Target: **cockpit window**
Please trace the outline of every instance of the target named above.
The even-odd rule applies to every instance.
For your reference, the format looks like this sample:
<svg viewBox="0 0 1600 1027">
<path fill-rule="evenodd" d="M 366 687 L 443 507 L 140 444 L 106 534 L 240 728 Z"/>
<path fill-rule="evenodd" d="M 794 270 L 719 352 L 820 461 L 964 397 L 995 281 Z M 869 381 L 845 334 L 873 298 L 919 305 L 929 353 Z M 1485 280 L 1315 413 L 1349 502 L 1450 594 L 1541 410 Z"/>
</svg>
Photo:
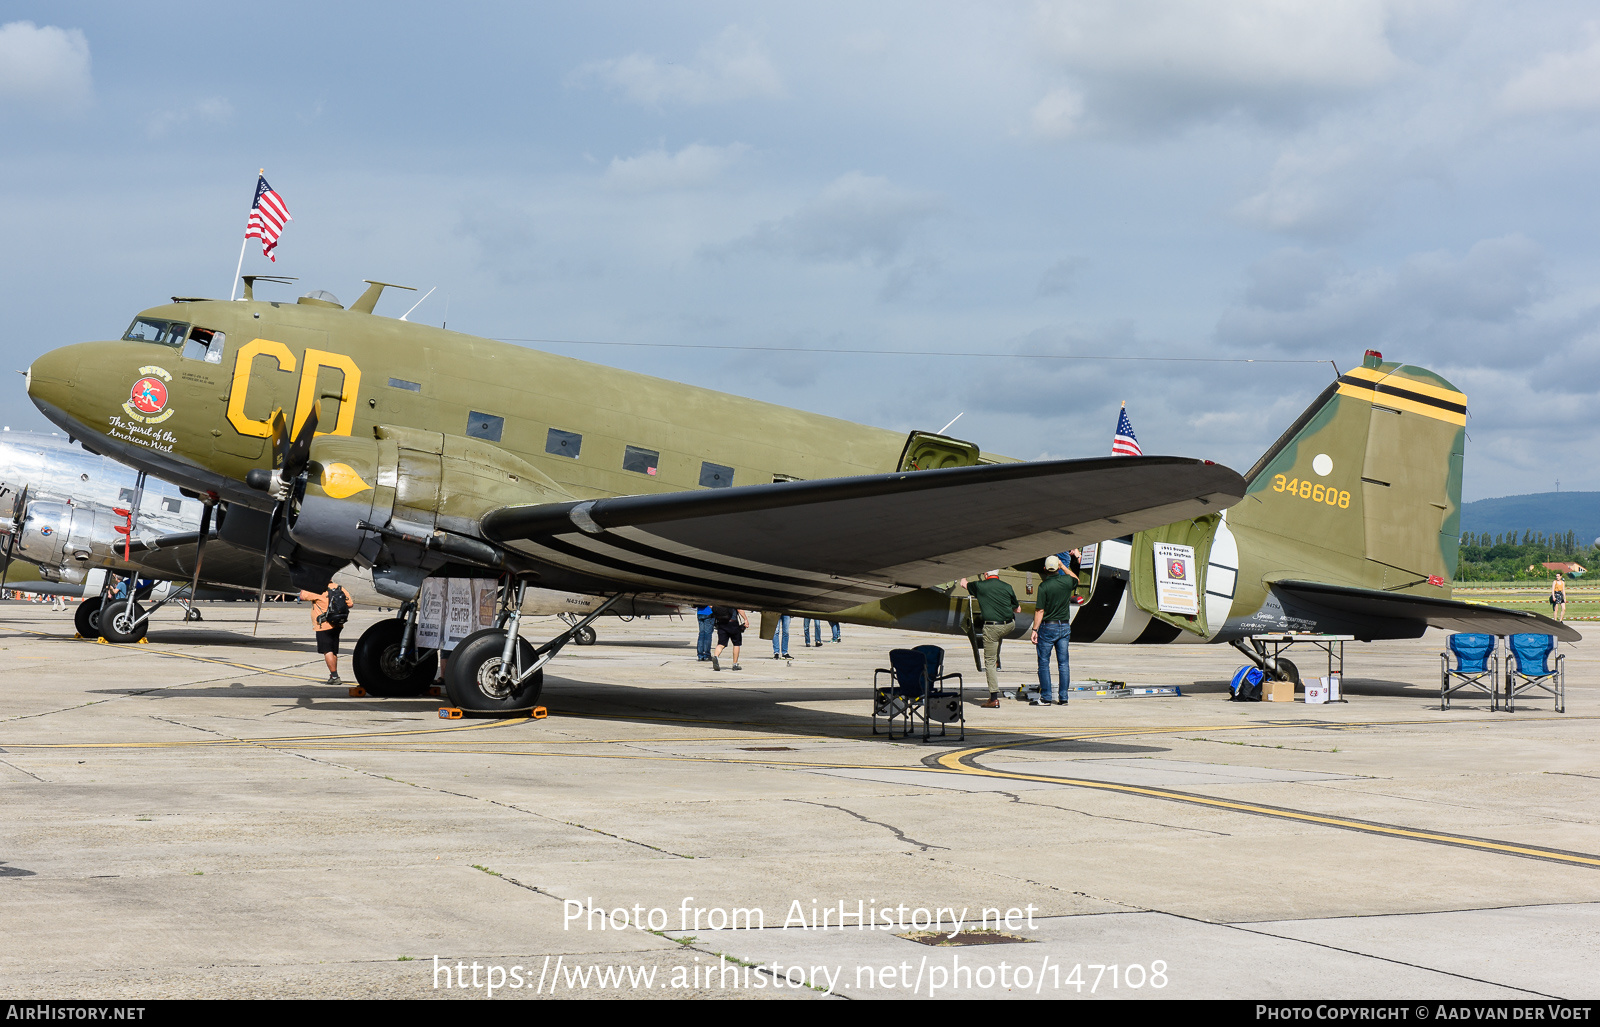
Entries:
<svg viewBox="0 0 1600 1027">
<path fill-rule="evenodd" d="M 176 322 L 140 317 L 135 320 L 122 338 L 126 341 L 140 341 L 175 347 L 182 344 L 189 327 L 187 323 Z"/>
<path fill-rule="evenodd" d="M 203 360 L 209 363 L 221 363 L 225 345 L 225 333 L 196 327 L 190 333 L 183 354 L 186 359 Z"/>
</svg>

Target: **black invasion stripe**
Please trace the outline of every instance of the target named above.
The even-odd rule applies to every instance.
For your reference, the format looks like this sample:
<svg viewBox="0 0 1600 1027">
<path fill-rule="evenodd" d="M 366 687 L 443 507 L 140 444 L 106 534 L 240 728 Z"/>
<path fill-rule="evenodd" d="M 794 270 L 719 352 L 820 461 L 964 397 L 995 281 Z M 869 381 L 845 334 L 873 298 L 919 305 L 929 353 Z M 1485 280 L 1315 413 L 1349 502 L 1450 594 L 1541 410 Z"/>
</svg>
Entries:
<svg viewBox="0 0 1600 1027">
<path fill-rule="evenodd" d="M 727 582 L 722 582 L 640 566 L 574 546 L 557 538 L 545 537 L 536 542 L 528 541 L 528 545 L 548 549 L 561 554 L 613 570 L 652 579 L 685 589 L 707 591 L 719 594 L 739 594 L 768 597 L 784 605 L 803 607 L 805 603 L 833 594 L 825 589 L 819 589 L 820 595 L 777 591 Z"/>
<path fill-rule="evenodd" d="M 1425 395 L 1383 383 L 1376 383 L 1343 375 L 1339 380 L 1340 383 L 1382 394 L 1392 395 L 1418 403 L 1465 415 L 1467 409 L 1465 405 Z"/>
<path fill-rule="evenodd" d="M 1071 641 L 1087 643 L 1094 642 L 1103 634 L 1121 601 L 1125 587 L 1125 579 L 1103 575 L 1089 602 L 1081 607 L 1071 626 Z"/>
<path fill-rule="evenodd" d="M 1182 632 L 1181 628 L 1168 622 L 1152 617 L 1148 625 L 1135 640 L 1133 644 L 1165 644 L 1177 638 Z"/>
<path fill-rule="evenodd" d="M 600 536 L 594 536 L 598 541 L 642 555 L 687 567 L 760 578 L 775 583 L 827 588 L 833 584 L 826 581 L 734 567 L 658 548 L 624 536 L 615 531 L 608 531 Z"/>
</svg>

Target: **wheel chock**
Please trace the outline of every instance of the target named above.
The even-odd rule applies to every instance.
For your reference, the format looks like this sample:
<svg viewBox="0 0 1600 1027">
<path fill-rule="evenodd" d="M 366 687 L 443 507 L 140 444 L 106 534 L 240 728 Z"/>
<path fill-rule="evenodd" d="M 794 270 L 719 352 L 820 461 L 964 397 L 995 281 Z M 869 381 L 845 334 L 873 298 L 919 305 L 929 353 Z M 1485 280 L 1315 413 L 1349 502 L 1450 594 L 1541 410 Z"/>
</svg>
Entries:
<svg viewBox="0 0 1600 1027">
<path fill-rule="evenodd" d="M 548 716 L 548 709 L 542 706 L 535 706 L 530 712 L 530 718 L 535 720 L 546 719 Z"/>
<path fill-rule="evenodd" d="M 454 707 L 447 707 L 438 709 L 438 714 L 441 719 L 454 720 L 463 719 L 464 713 L 462 709 Z"/>
<path fill-rule="evenodd" d="M 81 640 L 85 637 L 79 633 L 75 633 L 74 640 Z"/>
<path fill-rule="evenodd" d="M 98 644 L 110 644 L 103 636 L 99 637 L 95 640 Z"/>
<path fill-rule="evenodd" d="M 144 637 L 139 639 L 135 644 L 144 645 L 150 644 L 148 638 Z"/>
<path fill-rule="evenodd" d="M 442 687 L 437 685 L 429 686 L 428 697 L 443 697 L 447 694 Z"/>
<path fill-rule="evenodd" d="M 362 686 L 358 685 L 348 688 L 348 696 L 354 698 L 368 697 L 370 694 Z"/>
</svg>

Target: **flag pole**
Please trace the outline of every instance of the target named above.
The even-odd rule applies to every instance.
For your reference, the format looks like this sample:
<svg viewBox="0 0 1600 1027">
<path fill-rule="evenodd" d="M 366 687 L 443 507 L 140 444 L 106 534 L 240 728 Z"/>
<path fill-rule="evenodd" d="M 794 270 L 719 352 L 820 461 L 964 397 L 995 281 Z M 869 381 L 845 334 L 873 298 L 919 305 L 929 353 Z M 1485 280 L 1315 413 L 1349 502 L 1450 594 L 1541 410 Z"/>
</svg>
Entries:
<svg viewBox="0 0 1600 1027">
<path fill-rule="evenodd" d="M 239 279 L 242 272 L 242 263 L 248 243 L 249 236 L 247 234 L 241 243 L 241 249 L 235 274 L 230 291 L 230 302 L 235 298 L 238 290 Z M 264 167 L 259 172 L 259 177 L 264 178 Z"/>
</svg>

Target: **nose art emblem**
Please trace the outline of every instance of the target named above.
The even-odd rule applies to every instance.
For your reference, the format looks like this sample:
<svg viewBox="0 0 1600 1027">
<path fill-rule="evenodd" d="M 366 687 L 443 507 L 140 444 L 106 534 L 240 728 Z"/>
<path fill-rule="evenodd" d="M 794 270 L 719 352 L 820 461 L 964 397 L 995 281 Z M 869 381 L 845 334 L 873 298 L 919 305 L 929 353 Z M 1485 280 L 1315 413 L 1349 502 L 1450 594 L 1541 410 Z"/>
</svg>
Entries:
<svg viewBox="0 0 1600 1027">
<path fill-rule="evenodd" d="M 131 387 L 129 400 L 123 404 L 124 412 L 137 421 L 148 423 L 158 423 L 167 419 L 174 411 L 167 408 L 169 396 L 167 382 L 171 382 L 171 375 L 163 369 L 155 366 L 146 366 L 139 369 L 141 376 Z"/>
</svg>

